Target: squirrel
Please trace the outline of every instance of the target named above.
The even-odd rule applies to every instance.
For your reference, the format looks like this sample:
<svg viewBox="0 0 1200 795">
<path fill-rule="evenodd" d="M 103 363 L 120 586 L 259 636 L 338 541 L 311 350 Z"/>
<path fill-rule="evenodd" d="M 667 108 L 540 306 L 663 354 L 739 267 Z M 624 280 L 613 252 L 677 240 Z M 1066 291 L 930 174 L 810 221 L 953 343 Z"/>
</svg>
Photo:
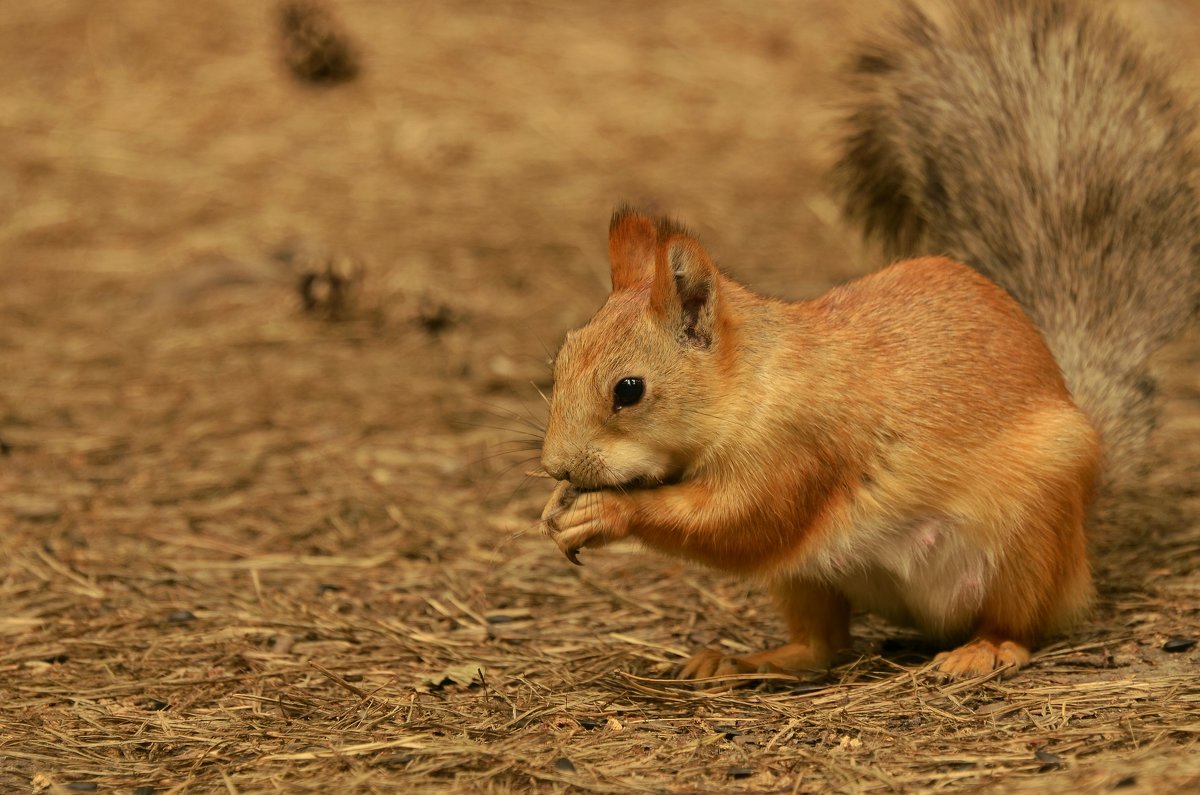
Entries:
<svg viewBox="0 0 1200 795">
<path fill-rule="evenodd" d="M 943 677 L 1008 675 L 1029 663 L 1036 645 L 1086 614 L 1094 595 L 1087 539 L 1106 502 L 1136 493 L 1152 461 L 1149 440 L 1156 412 L 1146 358 L 1189 321 L 1197 305 L 1200 232 L 1192 110 L 1121 26 L 1107 15 L 1065 0 L 984 0 L 933 12 L 907 2 L 894 28 L 862 49 L 853 64 L 851 104 L 835 174 L 849 214 L 901 260 L 812 300 L 790 302 L 759 296 L 721 272 L 696 238 L 680 225 L 621 207 L 609 225 L 612 294 L 588 324 L 568 334 L 553 362 L 553 388 L 540 463 L 557 484 L 542 515 L 541 527 L 576 564 L 578 551 L 633 537 L 651 549 L 764 581 L 783 611 L 790 641 L 778 648 L 739 656 L 701 649 L 681 666 L 682 679 L 825 669 L 848 644 L 851 609 L 864 609 L 918 628 L 943 647 L 933 664 Z"/>
</svg>

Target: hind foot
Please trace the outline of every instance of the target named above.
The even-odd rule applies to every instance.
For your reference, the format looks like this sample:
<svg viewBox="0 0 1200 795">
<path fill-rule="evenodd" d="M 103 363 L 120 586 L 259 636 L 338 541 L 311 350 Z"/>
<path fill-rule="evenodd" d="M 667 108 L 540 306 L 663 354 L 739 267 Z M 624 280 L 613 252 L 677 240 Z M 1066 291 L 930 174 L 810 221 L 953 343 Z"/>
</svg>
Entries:
<svg viewBox="0 0 1200 795">
<path fill-rule="evenodd" d="M 1010 676 L 1029 663 L 1031 658 L 1028 648 L 1014 641 L 1003 641 L 997 644 L 985 639 L 976 639 L 956 649 L 938 654 L 933 661 L 939 673 L 949 679 L 968 678 L 985 675 L 997 670 L 1002 670 L 1002 677 Z"/>
</svg>

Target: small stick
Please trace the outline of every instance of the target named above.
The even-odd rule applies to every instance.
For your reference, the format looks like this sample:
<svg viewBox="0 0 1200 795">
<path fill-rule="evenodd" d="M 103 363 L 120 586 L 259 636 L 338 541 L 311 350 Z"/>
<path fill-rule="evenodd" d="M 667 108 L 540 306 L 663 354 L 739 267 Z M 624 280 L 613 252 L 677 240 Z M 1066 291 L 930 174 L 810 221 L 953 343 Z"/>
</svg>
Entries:
<svg viewBox="0 0 1200 795">
<path fill-rule="evenodd" d="M 343 678 L 316 662 L 310 661 L 309 665 L 339 686 L 356 695 L 361 699 L 365 700 L 369 697 L 366 692 L 350 683 Z"/>
</svg>

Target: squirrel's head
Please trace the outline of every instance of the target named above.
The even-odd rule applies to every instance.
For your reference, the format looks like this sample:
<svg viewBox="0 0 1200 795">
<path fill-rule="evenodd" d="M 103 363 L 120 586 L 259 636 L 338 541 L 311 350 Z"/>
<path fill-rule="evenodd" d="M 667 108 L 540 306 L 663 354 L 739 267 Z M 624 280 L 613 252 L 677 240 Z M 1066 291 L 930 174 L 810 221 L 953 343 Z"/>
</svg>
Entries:
<svg viewBox="0 0 1200 795">
<path fill-rule="evenodd" d="M 650 485 L 676 480 L 696 461 L 721 424 L 713 399 L 723 378 L 719 360 L 729 351 L 729 331 L 721 298 L 727 284 L 699 243 L 680 227 L 623 209 L 614 214 L 608 240 L 612 270 L 612 294 L 587 325 L 568 334 L 554 361 L 554 385 L 541 463 L 550 476 L 584 488 Z"/>
</svg>

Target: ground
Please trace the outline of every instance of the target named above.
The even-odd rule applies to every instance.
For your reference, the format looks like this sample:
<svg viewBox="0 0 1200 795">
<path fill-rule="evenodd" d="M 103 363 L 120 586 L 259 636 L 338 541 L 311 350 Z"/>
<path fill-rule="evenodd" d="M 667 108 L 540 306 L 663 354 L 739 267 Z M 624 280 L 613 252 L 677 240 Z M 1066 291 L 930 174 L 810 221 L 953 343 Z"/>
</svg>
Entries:
<svg viewBox="0 0 1200 795">
<path fill-rule="evenodd" d="M 550 484 L 523 475 L 534 467 L 549 349 L 600 305 L 607 288 L 604 233 L 612 207 L 625 199 L 685 218 L 729 272 L 767 293 L 800 299 L 881 263 L 841 220 L 824 178 L 834 150 L 840 72 L 852 42 L 893 4 L 860 0 L 785 2 L 341 2 L 328 5 L 358 67 L 317 85 L 288 72 L 274 3 L 55 0 L 0 9 L 0 638 L 0 790 L 7 792 L 342 792 L 435 791 L 787 792 L 1030 789 L 1167 792 L 1200 787 L 1200 651 L 1200 535 L 1194 486 L 1200 449 L 1200 343 L 1194 335 L 1163 354 L 1165 494 L 1189 515 L 1167 534 L 1121 543 L 1096 561 L 1104 592 L 1093 620 L 1040 652 L 1020 677 L 941 685 L 928 672 L 931 649 L 868 616 L 855 619 L 856 647 L 826 678 L 768 681 L 732 692 L 696 692 L 669 679 L 682 658 L 700 644 L 752 650 L 780 641 L 781 626 L 757 588 L 626 547 L 584 553 L 584 568 L 571 567 L 533 525 Z M 1200 8 L 1185 0 L 1128 1 L 1121 8 L 1156 48 L 1177 58 L 1180 84 L 1197 89 Z M 348 280 L 341 304 L 331 306 L 326 262 Z M 309 310 L 297 285 L 315 267 Z"/>
</svg>

